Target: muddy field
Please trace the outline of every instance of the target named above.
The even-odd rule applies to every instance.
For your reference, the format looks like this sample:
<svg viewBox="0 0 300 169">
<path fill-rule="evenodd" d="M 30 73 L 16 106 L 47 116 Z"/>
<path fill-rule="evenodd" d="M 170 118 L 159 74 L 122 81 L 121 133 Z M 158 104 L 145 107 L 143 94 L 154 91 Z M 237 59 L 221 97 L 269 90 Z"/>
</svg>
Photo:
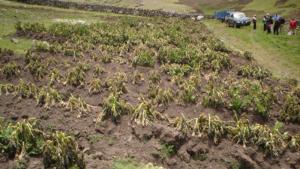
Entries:
<svg viewBox="0 0 300 169">
<path fill-rule="evenodd" d="M 39 40 L 24 56 L 2 49 L 0 55 L 1 75 L 0 115 L 12 123 L 35 117 L 40 123 L 41 129 L 46 133 L 62 131 L 74 137 L 82 154 L 87 168 L 93 169 L 97 168 L 101 169 L 114 168 L 113 164 L 116 159 L 130 158 L 146 164 L 150 162 L 156 165 L 171 169 L 190 168 L 300 168 L 300 140 L 299 131 L 300 116 L 299 89 L 296 89 L 296 81 L 285 79 L 275 79 L 270 72 L 257 65 L 249 52 L 241 53 L 229 50 L 206 29 L 201 23 L 188 20 L 153 18 L 103 17 L 104 23 L 91 25 L 59 23 L 46 27 L 41 24 L 18 23 L 15 36 Z M 34 169 L 43 168 L 43 155 L 29 156 L 27 168 Z M 10 159 L 2 155 L 0 168 L 14 168 L 18 155 Z"/>
</svg>

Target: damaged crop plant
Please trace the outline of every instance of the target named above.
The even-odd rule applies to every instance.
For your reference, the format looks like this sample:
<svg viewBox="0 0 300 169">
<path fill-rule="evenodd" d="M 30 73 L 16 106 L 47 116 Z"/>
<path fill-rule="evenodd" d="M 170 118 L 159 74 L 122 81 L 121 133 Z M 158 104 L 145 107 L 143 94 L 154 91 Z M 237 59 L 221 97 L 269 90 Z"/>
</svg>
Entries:
<svg viewBox="0 0 300 169">
<path fill-rule="evenodd" d="M 294 132 L 299 129 L 300 115 L 300 96 L 299 88 L 283 80 L 277 79 L 267 70 L 259 66 L 254 60 L 228 48 L 208 31 L 203 24 L 195 21 L 175 18 L 160 18 L 113 16 L 100 15 L 104 22 L 83 24 L 59 23 L 48 24 L 38 23 L 17 23 L 15 36 L 39 41 L 23 55 L 17 54 L 7 49 L 0 49 L 0 102 L 0 114 L 7 119 L 1 121 L 0 136 L 0 151 L 8 160 L 14 160 L 25 167 L 32 157 L 40 159 L 46 168 L 69 169 L 82 169 L 91 164 L 103 165 L 113 163 L 115 158 L 139 156 L 142 160 L 155 158 L 157 164 L 172 168 L 170 160 L 175 159 L 178 166 L 182 168 L 189 168 L 198 162 L 187 163 L 190 160 L 223 161 L 214 159 L 213 154 L 199 146 L 208 144 L 212 151 L 221 154 L 225 158 L 234 157 L 233 152 L 244 152 L 250 147 L 257 153 L 266 157 L 266 163 L 273 165 L 276 158 L 286 159 L 300 151 L 300 135 Z M 234 145 L 231 153 L 223 147 L 229 143 Z M 163 143 L 160 148 L 153 148 L 148 152 L 148 147 L 156 147 L 156 143 Z M 182 155 L 200 157 L 184 160 Z M 96 138 L 91 144 L 87 141 L 91 135 Z M 37 120 L 23 120 L 31 117 L 40 118 Z M 65 134 L 74 131 L 74 137 Z"/>
<path fill-rule="evenodd" d="M 1 118 L 0 139 L 0 152 L 7 158 L 18 158 L 19 163 L 23 160 L 22 164 L 24 168 L 27 168 L 26 159 L 28 156 L 33 157 L 41 156 L 43 159 L 43 163 L 46 168 L 54 167 L 62 169 L 67 168 L 85 168 L 84 160 L 82 154 L 79 152 L 77 144 L 72 137 L 65 134 L 61 132 L 56 132 L 48 135 L 41 130 L 36 120 L 32 119 L 26 120 L 21 121 L 16 123 L 8 122 Z"/>
</svg>

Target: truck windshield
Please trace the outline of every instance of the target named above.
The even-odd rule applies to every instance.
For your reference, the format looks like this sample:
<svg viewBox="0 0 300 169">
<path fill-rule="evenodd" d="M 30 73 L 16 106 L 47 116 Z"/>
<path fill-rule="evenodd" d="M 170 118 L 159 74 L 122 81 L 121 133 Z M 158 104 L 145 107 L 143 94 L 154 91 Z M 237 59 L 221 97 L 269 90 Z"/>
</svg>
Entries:
<svg viewBox="0 0 300 169">
<path fill-rule="evenodd" d="M 247 16 L 243 13 L 237 13 L 233 15 L 237 18 L 242 18 Z"/>
</svg>

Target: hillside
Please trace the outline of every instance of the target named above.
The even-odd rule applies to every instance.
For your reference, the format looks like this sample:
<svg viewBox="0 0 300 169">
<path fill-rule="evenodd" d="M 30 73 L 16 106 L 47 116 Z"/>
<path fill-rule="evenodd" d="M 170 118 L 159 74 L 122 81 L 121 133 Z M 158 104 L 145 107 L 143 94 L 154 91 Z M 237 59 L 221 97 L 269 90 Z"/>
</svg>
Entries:
<svg viewBox="0 0 300 169">
<path fill-rule="evenodd" d="M 214 36 L 204 24 L 190 19 L 130 16 L 107 13 L 100 13 L 21 4 L 13 2 L 0 1 L 2 23 L 1 28 L 2 40 L 0 48 L 0 166 L 4 168 L 20 168 L 37 169 L 41 168 L 74 169 L 136 169 L 165 169 L 234 168 L 297 168 L 300 164 L 300 134 L 300 90 L 294 80 L 275 78 L 270 71 L 258 65 L 249 52 L 236 51 L 226 47 L 224 43 Z M 7 42 L 9 38 L 14 38 L 13 42 Z"/>
<path fill-rule="evenodd" d="M 85 3 L 91 3 L 111 5 L 126 7 L 133 7 L 149 9 L 159 9 L 168 11 L 187 12 L 201 12 L 207 14 L 213 14 L 215 10 L 228 9 L 232 9 L 241 10 L 246 12 L 250 14 L 256 13 L 258 15 L 263 15 L 267 13 L 267 12 L 272 13 L 278 13 L 284 16 L 295 16 L 300 17 L 300 4 L 298 0 L 263 0 L 265 1 L 257 0 L 63 0 L 65 1 L 69 1 Z"/>
</svg>

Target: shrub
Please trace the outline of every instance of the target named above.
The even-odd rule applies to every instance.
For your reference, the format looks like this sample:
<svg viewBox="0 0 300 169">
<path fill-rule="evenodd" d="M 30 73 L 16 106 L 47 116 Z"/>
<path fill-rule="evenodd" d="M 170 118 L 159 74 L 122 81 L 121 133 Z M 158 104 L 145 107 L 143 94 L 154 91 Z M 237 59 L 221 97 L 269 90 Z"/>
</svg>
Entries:
<svg viewBox="0 0 300 169">
<path fill-rule="evenodd" d="M 161 145 L 161 149 L 160 151 L 162 155 L 163 158 L 168 158 L 174 156 L 177 152 L 176 147 L 174 145 L 166 143 L 162 143 Z"/>
<path fill-rule="evenodd" d="M 243 55 L 244 58 L 250 61 L 254 60 L 253 59 L 252 53 L 248 51 L 245 51 Z"/>
<path fill-rule="evenodd" d="M 10 56 L 14 55 L 14 51 L 10 49 L 4 48 L 0 48 L 0 57 L 5 56 Z"/>
<path fill-rule="evenodd" d="M 119 94 L 115 93 L 111 93 L 108 97 L 104 102 L 102 106 L 103 111 L 102 112 L 98 118 L 98 121 L 102 121 L 104 119 L 108 118 L 112 118 L 113 121 L 116 122 L 120 119 L 122 115 L 128 114 L 131 110 L 132 109 L 131 106 L 121 99 Z"/>
<path fill-rule="evenodd" d="M 38 105 L 44 105 L 44 107 L 49 108 L 49 107 L 61 102 L 63 98 L 62 96 L 56 89 L 43 87 L 44 88 L 39 89 L 39 90 L 35 97 L 36 101 Z"/>
<path fill-rule="evenodd" d="M 10 124 L 4 124 L 3 120 L 2 123 L 3 127 L 2 125 L 0 132 L 0 151 L 9 157 L 15 157 L 16 154 L 21 153 L 22 149 L 24 149 L 28 155 L 38 155 L 42 153 L 43 137 L 43 133 L 38 129 L 37 128 L 37 124 L 35 120 L 24 120 L 14 124 L 16 125 Z"/>
<path fill-rule="evenodd" d="M 42 52 L 46 52 L 50 51 L 50 44 L 48 42 L 44 41 L 41 42 L 39 41 L 35 43 L 34 46 L 35 51 Z"/>
<path fill-rule="evenodd" d="M 65 83 L 66 84 L 72 85 L 78 87 L 76 86 L 80 86 L 84 84 L 85 82 L 85 71 L 86 71 L 83 67 L 77 66 L 79 67 L 74 68 L 70 71 L 67 73 L 66 77 L 67 79 Z"/>
<path fill-rule="evenodd" d="M 2 73 L 7 77 L 5 78 L 10 78 L 14 76 L 16 76 L 20 74 L 20 67 L 14 62 L 9 63 L 5 64 L 1 70 L 2 70 Z"/>
<path fill-rule="evenodd" d="M 160 73 L 157 71 L 152 71 L 154 70 L 150 71 L 149 78 L 150 81 L 155 84 L 159 83 L 161 79 Z"/>
<path fill-rule="evenodd" d="M 271 73 L 267 70 L 264 69 L 259 66 L 255 65 L 243 65 L 245 66 L 241 66 L 238 71 L 238 75 L 241 76 L 249 78 L 254 78 L 260 80 L 262 80 L 271 76 Z"/>
<path fill-rule="evenodd" d="M 212 83 L 208 85 L 206 90 L 207 92 L 207 96 L 205 96 L 204 95 L 202 104 L 206 107 L 219 108 L 225 105 L 224 97 L 225 95 L 223 89 L 220 87 L 214 86 Z"/>
<path fill-rule="evenodd" d="M 200 115 L 199 117 L 194 119 L 194 126 L 192 130 L 193 130 L 193 135 L 197 135 L 201 137 L 204 134 L 216 144 L 218 144 L 222 138 L 226 135 L 227 131 L 227 129 L 225 124 L 223 121 L 222 122 L 218 116 L 214 116 L 208 115 L 208 117 L 203 116 L 205 115 Z"/>
<path fill-rule="evenodd" d="M 148 50 L 144 50 L 136 52 L 136 55 L 133 60 L 133 65 L 143 66 L 148 67 L 153 67 L 155 64 L 154 53 L 152 51 Z"/>
<path fill-rule="evenodd" d="M 49 75 L 50 80 L 49 81 L 49 85 L 51 86 L 55 84 L 55 82 L 60 82 L 62 78 L 62 76 L 59 71 L 58 69 L 53 69 Z"/>
<path fill-rule="evenodd" d="M 14 92 L 16 87 L 12 84 L 0 84 L 0 96 L 4 94 L 7 95 L 13 92 Z"/>
<path fill-rule="evenodd" d="M 88 88 L 89 92 L 89 93 L 93 93 L 93 94 L 101 92 L 102 84 L 100 79 L 94 79 L 90 82 L 89 86 L 89 90 Z"/>
<path fill-rule="evenodd" d="M 66 168 L 83 169 L 85 168 L 85 164 L 83 155 L 84 154 L 80 155 L 77 144 L 71 136 L 68 136 L 64 133 L 57 131 L 51 135 L 50 139 L 46 141 L 46 142 L 43 147 L 43 163 L 46 168 L 53 168 L 51 167 L 62 169 Z"/>
<path fill-rule="evenodd" d="M 228 129 L 229 132 L 232 138 L 236 143 L 241 144 L 245 147 L 246 147 L 246 145 L 251 143 L 252 141 L 251 139 L 253 138 L 254 134 L 252 127 L 247 119 L 240 119 L 236 121 L 234 126 L 230 126 Z"/>
<path fill-rule="evenodd" d="M 210 69 L 216 72 L 219 72 L 225 69 L 228 69 L 232 67 L 232 65 L 228 55 L 223 53 L 215 52 L 211 51 L 207 51 L 209 52 L 204 53 L 204 55 L 200 62 L 201 63 L 201 67 L 205 69 Z"/>
<path fill-rule="evenodd" d="M 281 129 L 282 129 L 283 126 L 282 123 L 276 122 L 275 126 L 274 127 L 270 129 L 268 126 L 264 125 L 257 124 L 253 126 L 252 131 L 253 129 L 254 134 L 253 139 L 252 137 L 254 143 L 263 149 L 268 155 L 277 156 L 278 156 L 283 153 L 283 152 L 288 145 L 287 145 L 286 141 L 288 138 L 288 134 L 286 133 L 282 133 Z"/>
<path fill-rule="evenodd" d="M 298 88 L 292 92 L 287 95 L 284 102 L 281 112 L 281 119 L 287 121 L 296 123 L 300 123 L 300 89 Z"/>
<path fill-rule="evenodd" d="M 17 33 L 25 34 L 30 32 L 35 33 L 42 33 L 47 31 L 47 30 L 44 24 L 40 23 L 36 22 L 38 23 L 25 23 L 17 22 L 15 26 L 15 27 L 17 31 Z"/>
<path fill-rule="evenodd" d="M 183 76 L 188 74 L 192 69 L 189 65 L 185 65 L 173 64 L 166 64 L 162 66 L 163 71 L 167 74 L 171 76 Z"/>
<path fill-rule="evenodd" d="M 38 80 L 43 78 L 47 73 L 46 65 L 45 65 L 38 59 L 34 59 L 30 60 L 26 67 L 27 68 L 28 68 L 31 74 L 37 79 L 38 79 Z"/>
<path fill-rule="evenodd" d="M 177 117 L 173 120 L 171 120 L 171 125 L 175 127 L 178 130 L 186 134 L 190 132 L 192 130 L 191 121 L 187 120 L 183 114 L 179 117 Z"/>
<path fill-rule="evenodd" d="M 79 118 L 83 113 L 86 113 L 90 111 L 90 107 L 82 98 L 73 96 L 72 94 L 68 99 L 68 101 L 62 104 L 67 108 L 65 109 L 67 109 L 71 111 L 76 110 L 77 110 L 79 114 L 78 115 Z"/>
<path fill-rule="evenodd" d="M 133 112 L 132 117 L 132 119 L 138 124 L 142 124 L 140 125 L 145 126 L 151 123 L 156 119 L 160 117 L 159 116 L 160 114 L 156 111 L 154 110 L 150 102 L 146 101 L 142 101 L 135 109 Z"/>
<path fill-rule="evenodd" d="M 120 72 L 113 74 L 113 77 L 107 78 L 105 82 L 105 87 L 106 87 L 112 92 L 119 92 L 126 93 L 127 91 L 125 85 L 125 84 L 127 81 L 127 75 L 124 73 L 118 73 Z"/>
<path fill-rule="evenodd" d="M 196 103 L 197 99 L 197 90 L 193 83 L 191 84 L 190 82 L 186 82 L 182 84 L 180 93 L 180 97 L 184 103 L 192 103 L 192 104 Z"/>
</svg>

